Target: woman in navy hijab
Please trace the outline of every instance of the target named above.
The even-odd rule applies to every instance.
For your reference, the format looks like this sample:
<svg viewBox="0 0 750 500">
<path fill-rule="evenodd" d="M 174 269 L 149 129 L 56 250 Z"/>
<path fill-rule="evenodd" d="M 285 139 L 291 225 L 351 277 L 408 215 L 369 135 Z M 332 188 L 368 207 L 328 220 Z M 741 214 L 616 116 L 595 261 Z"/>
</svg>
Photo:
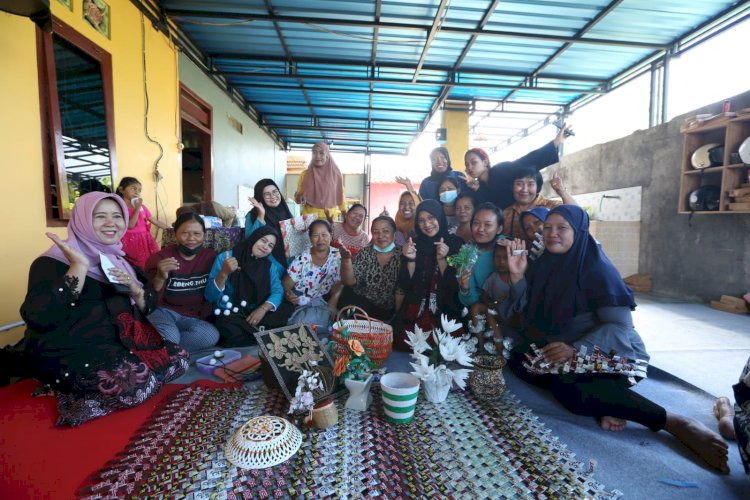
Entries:
<svg viewBox="0 0 750 500">
<path fill-rule="evenodd" d="M 671 412 L 631 390 L 630 386 L 641 378 L 579 366 L 577 370 L 565 370 L 565 365 L 575 359 L 584 346 L 590 355 L 596 346 L 604 353 L 614 353 L 638 362 L 643 369 L 638 374 L 645 378 L 645 368 L 649 358 L 642 340 L 634 328 L 631 315 L 636 305 L 632 291 L 625 285 L 616 269 L 590 234 L 588 216 L 584 210 L 574 205 L 560 205 L 549 212 L 543 227 L 545 251 L 528 275 L 524 240 L 515 239 L 508 248 L 512 300 L 504 308 L 504 313 L 521 312 L 525 320 L 525 328 L 516 336 L 509 364 L 516 375 L 530 383 L 549 389 L 557 400 L 573 413 L 596 417 L 604 430 L 621 431 L 629 420 L 642 424 L 654 431 L 665 430 L 676 437 L 708 464 L 727 474 L 728 447 L 721 437 L 698 422 Z M 532 353 L 531 344 L 539 350 Z"/>
</svg>

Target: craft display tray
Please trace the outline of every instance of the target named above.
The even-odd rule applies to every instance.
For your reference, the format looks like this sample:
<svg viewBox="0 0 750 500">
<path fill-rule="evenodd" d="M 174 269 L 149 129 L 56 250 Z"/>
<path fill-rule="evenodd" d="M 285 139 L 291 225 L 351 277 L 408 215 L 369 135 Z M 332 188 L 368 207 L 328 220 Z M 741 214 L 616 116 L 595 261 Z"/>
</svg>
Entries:
<svg viewBox="0 0 750 500">
<path fill-rule="evenodd" d="M 201 372 L 208 375 L 213 375 L 215 369 L 235 361 L 241 357 L 241 353 L 237 351 L 228 349 L 218 349 L 224 353 L 223 357 L 217 359 L 216 364 L 212 365 L 210 363 L 211 359 L 214 359 L 214 354 L 207 355 L 196 360 L 196 368 Z"/>
</svg>

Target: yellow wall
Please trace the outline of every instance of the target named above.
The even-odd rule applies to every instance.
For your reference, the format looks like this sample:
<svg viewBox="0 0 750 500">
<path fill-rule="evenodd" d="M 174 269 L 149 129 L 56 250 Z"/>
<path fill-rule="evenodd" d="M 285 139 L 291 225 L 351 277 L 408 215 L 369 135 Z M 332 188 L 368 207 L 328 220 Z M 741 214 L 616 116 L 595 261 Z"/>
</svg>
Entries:
<svg viewBox="0 0 750 500">
<path fill-rule="evenodd" d="M 451 166 L 453 170 L 465 172 L 464 159 L 464 154 L 468 150 L 469 136 L 469 115 L 468 106 L 461 108 L 458 103 L 451 103 L 451 107 L 443 109 L 442 121 L 442 125 L 446 130 L 446 142 L 443 146 L 447 148 L 451 158 Z"/>
<path fill-rule="evenodd" d="M 51 245 L 45 234 L 47 230 L 65 236 L 66 228 L 47 228 L 45 211 L 35 31 L 35 25 L 28 19 L 0 12 L 0 107 L 3 111 L 0 138 L 3 180 L 0 184 L 0 209 L 3 231 L 0 258 L 0 325 L 20 320 L 19 308 L 24 298 L 29 266 L 36 257 Z M 111 39 L 107 40 L 82 19 L 81 2 L 73 2 L 74 10 L 70 12 L 56 1 L 49 2 L 54 15 L 112 55 L 115 140 L 117 162 L 116 183 L 122 176 L 136 176 L 143 184 L 144 201 L 154 215 L 158 212 L 152 166 L 159 153 L 158 147 L 147 140 L 144 131 L 144 97 L 142 64 L 141 19 L 138 11 L 129 0 L 108 0 L 111 11 Z M 158 166 L 164 179 L 159 186 L 160 219 L 171 223 L 181 198 L 181 173 L 178 149 L 178 80 L 176 51 L 164 36 L 151 27 L 151 23 L 146 20 L 145 29 L 146 62 L 150 105 L 149 118 L 149 134 L 164 147 L 164 155 Z"/>
</svg>

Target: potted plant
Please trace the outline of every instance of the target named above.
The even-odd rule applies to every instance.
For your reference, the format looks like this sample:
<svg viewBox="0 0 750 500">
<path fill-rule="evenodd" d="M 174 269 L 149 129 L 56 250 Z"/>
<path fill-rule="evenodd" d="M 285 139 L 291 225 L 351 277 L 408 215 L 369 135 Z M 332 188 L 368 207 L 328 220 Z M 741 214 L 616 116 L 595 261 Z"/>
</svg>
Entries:
<svg viewBox="0 0 750 500">
<path fill-rule="evenodd" d="M 366 410 L 371 403 L 370 387 L 373 381 L 373 375 L 374 363 L 359 340 L 350 338 L 348 328 L 344 327 L 339 334 L 346 339 L 347 352 L 343 355 L 338 355 L 334 365 L 334 375 L 340 377 L 350 393 L 344 407 L 360 411 Z"/>
<path fill-rule="evenodd" d="M 438 403 L 445 400 L 453 382 L 461 389 L 465 389 L 465 381 L 472 370 L 461 368 L 449 368 L 449 365 L 454 364 L 470 367 L 473 362 L 466 340 L 450 335 L 461 327 L 455 320 L 448 320 L 447 315 L 441 315 L 441 323 L 442 329 L 436 328 L 429 332 L 424 332 L 416 326 L 414 332 L 407 332 L 408 339 L 406 343 L 412 347 L 412 356 L 416 362 L 410 364 L 414 368 L 413 375 L 422 380 L 427 401 Z M 428 341 L 432 336 L 433 344 Z"/>
<path fill-rule="evenodd" d="M 313 370 L 303 370 L 298 378 L 298 382 L 295 394 L 290 403 L 289 414 L 303 415 L 305 423 L 312 423 L 319 428 L 324 429 L 337 423 L 338 419 L 338 412 L 334 403 L 330 398 L 325 397 L 316 401 L 316 396 L 324 395 L 330 392 L 330 388 L 326 387 L 320 372 L 315 370 L 317 366 L 317 362 L 310 360 L 310 364 Z"/>
</svg>

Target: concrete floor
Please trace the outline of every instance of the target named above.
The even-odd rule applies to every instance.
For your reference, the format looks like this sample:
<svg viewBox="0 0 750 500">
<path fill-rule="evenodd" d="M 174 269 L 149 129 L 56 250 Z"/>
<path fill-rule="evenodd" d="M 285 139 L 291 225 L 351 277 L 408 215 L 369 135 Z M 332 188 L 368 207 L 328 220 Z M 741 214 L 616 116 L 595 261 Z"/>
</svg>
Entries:
<svg viewBox="0 0 750 500">
<path fill-rule="evenodd" d="M 651 364 L 697 387 L 714 396 L 727 396 L 734 400 L 731 386 L 737 382 L 742 369 L 750 356 L 750 314 L 735 314 L 714 310 L 705 304 L 676 302 L 672 299 L 663 299 L 654 295 L 637 294 L 638 306 L 633 314 L 635 326 L 644 341 L 651 358 Z"/>
</svg>

